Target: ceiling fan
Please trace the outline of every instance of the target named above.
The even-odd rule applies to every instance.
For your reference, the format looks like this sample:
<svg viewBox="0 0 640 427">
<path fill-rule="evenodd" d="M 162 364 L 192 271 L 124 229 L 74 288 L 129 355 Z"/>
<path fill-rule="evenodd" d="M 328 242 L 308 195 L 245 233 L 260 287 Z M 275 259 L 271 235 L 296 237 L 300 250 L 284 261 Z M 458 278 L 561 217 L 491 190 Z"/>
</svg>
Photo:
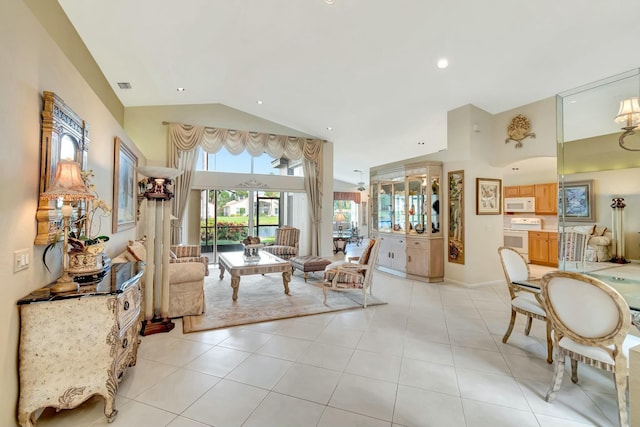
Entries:
<svg viewBox="0 0 640 427">
<path fill-rule="evenodd" d="M 354 172 L 356 172 L 360 173 L 360 182 L 357 182 L 358 188 L 357 186 L 357 191 L 366 191 L 365 183 L 362 176 L 363 172 L 360 170 L 354 170 Z"/>
</svg>

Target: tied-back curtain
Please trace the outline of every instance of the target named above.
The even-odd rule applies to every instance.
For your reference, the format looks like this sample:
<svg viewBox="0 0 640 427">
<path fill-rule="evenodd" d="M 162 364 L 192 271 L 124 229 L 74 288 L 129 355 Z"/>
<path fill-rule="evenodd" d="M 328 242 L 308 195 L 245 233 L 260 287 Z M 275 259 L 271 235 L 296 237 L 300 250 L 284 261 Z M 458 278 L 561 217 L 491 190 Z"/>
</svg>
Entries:
<svg viewBox="0 0 640 427">
<path fill-rule="evenodd" d="M 320 222 L 322 190 L 321 184 L 323 141 L 316 139 L 207 127 L 177 123 L 169 123 L 170 147 L 170 160 L 173 166 L 184 171 L 179 182 L 176 178 L 175 193 L 174 214 L 178 219 L 178 223 L 182 224 L 183 216 L 192 178 L 194 173 L 198 146 L 208 153 L 216 153 L 224 147 L 232 154 L 239 154 L 246 150 L 251 156 L 259 156 L 265 152 L 273 158 L 287 158 L 293 160 L 303 159 L 305 189 L 310 207 L 312 255 L 319 255 Z M 173 241 L 174 245 L 181 241 L 181 228 L 175 230 Z"/>
</svg>

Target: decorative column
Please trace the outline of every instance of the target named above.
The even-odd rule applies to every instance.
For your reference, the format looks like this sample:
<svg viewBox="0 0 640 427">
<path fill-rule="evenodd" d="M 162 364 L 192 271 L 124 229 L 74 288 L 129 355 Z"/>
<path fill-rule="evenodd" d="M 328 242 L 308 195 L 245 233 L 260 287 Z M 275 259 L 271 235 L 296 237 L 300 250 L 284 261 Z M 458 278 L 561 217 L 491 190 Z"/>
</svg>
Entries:
<svg viewBox="0 0 640 427">
<path fill-rule="evenodd" d="M 147 206 L 147 238 L 146 242 L 147 254 L 147 274 L 144 290 L 144 320 L 141 331 L 142 336 L 162 332 L 167 332 L 173 329 L 175 325 L 168 316 L 169 310 L 169 261 L 170 239 L 171 203 L 174 195 L 172 187 L 174 178 L 183 173 L 179 169 L 160 167 L 138 167 L 138 172 L 148 177 L 144 194 Z"/>
<path fill-rule="evenodd" d="M 618 263 L 622 264 L 630 262 L 624 258 L 624 226 L 623 222 L 624 218 L 624 213 L 623 209 L 627 206 L 624 202 L 624 198 L 613 198 L 612 201 L 611 208 L 613 209 L 612 214 L 613 240 L 615 252 L 614 256 L 611 258 L 610 262 Z"/>
</svg>

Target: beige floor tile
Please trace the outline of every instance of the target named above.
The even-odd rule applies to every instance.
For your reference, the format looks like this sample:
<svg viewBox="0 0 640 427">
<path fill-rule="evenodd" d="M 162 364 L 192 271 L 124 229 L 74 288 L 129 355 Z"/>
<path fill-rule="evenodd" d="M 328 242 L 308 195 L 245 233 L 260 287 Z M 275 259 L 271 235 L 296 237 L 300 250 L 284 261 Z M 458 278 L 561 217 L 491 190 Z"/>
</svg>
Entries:
<svg viewBox="0 0 640 427">
<path fill-rule="evenodd" d="M 256 351 L 256 353 L 264 355 L 283 359 L 293 361 L 297 360 L 312 343 L 311 341 L 282 336 L 274 336 Z"/>
<path fill-rule="evenodd" d="M 178 414 L 182 412 L 195 401 L 218 382 L 220 378 L 198 372 L 183 369 L 179 369 L 168 376 L 136 397 L 137 401 Z M 166 392 L 171 389 L 171 393 Z"/>
<path fill-rule="evenodd" d="M 404 357 L 402 360 L 402 365 L 399 380 L 399 384 L 439 392 L 456 396 L 460 395 L 455 367 L 413 359 Z"/>
<path fill-rule="evenodd" d="M 397 383 L 400 371 L 402 358 L 398 356 L 393 356 L 382 353 L 378 353 L 356 349 L 349 363 L 345 369 L 346 373 L 377 379 L 390 382 Z"/>
<path fill-rule="evenodd" d="M 394 423 L 409 427 L 460 427 L 466 425 L 461 401 L 460 397 L 399 385 L 398 390 L 393 418 Z"/>
<path fill-rule="evenodd" d="M 507 407 L 517 409 L 526 410 L 530 409 L 517 381 L 513 378 L 508 376 L 491 374 L 464 369 L 456 369 L 457 373 L 460 390 L 460 395 L 464 398 Z"/>
<path fill-rule="evenodd" d="M 241 363 L 232 371 L 228 374 L 226 378 L 246 384 L 251 385 L 269 390 L 273 388 L 286 372 L 292 366 L 293 362 L 258 354 L 254 354 Z"/>
<path fill-rule="evenodd" d="M 201 372 L 206 374 L 213 375 L 220 377 L 224 377 L 246 359 L 251 356 L 252 353 L 229 348 L 216 346 L 186 365 L 186 368 Z"/>
<path fill-rule="evenodd" d="M 297 362 L 338 371 L 343 371 L 346 367 L 354 352 L 354 349 L 339 346 L 317 343 L 312 343 L 307 349 L 298 359 Z"/>
<path fill-rule="evenodd" d="M 319 403 L 326 405 L 334 391 L 341 377 L 341 373 L 334 371 L 309 365 L 299 364 L 294 364 L 283 376 L 273 390 L 279 393 Z"/>
<path fill-rule="evenodd" d="M 363 377 L 348 374 L 344 374 L 339 383 L 329 403 L 329 406 L 388 421 L 392 420 L 397 384 Z"/>
<path fill-rule="evenodd" d="M 346 411 L 330 407 L 327 407 L 324 412 L 317 427 L 343 427 L 347 426 L 354 427 L 389 427 L 390 423 L 387 421 L 377 419 Z"/>
<path fill-rule="evenodd" d="M 165 426 L 175 419 L 177 415 L 173 413 L 138 402 L 132 400 L 119 411 L 118 415 L 112 423 L 108 423 L 105 418 L 90 424 L 90 427 L 106 426 L 117 427 L 144 426 L 142 425 L 153 426 Z"/>
<path fill-rule="evenodd" d="M 465 417 L 467 421 L 466 427 L 486 427 L 507 426 L 530 427 L 540 427 L 535 415 L 528 410 L 520 410 L 493 404 L 466 399 L 462 399 Z"/>
<path fill-rule="evenodd" d="M 290 427 L 315 426 L 323 412 L 325 407 L 322 405 L 293 397 L 271 392 L 260 404 L 243 425 L 243 427 Z"/>
<path fill-rule="evenodd" d="M 262 401 L 268 393 L 266 390 L 259 388 L 223 379 L 206 393 L 185 411 L 181 415 L 188 418 L 208 425 L 217 426 L 237 427 L 241 426 L 252 412 Z"/>
</svg>

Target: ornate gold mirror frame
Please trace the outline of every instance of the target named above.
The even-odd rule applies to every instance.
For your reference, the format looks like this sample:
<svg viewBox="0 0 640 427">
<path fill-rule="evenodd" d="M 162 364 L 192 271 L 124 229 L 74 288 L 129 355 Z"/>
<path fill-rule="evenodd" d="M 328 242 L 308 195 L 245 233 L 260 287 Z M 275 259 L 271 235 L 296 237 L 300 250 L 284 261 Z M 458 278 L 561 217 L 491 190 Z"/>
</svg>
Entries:
<svg viewBox="0 0 640 427">
<path fill-rule="evenodd" d="M 52 92 L 43 91 L 42 130 L 41 136 L 40 179 L 39 191 L 40 195 L 51 187 L 56 171 L 57 165 L 60 159 L 70 159 L 79 163 L 81 169 L 86 171 L 89 140 L 88 135 L 88 124 L 67 106 L 62 99 Z M 41 245 L 52 243 L 55 235 L 61 225 L 61 206 L 58 201 L 50 201 L 39 197 L 38 209 L 36 214 L 37 226 L 37 233 L 34 244 Z"/>
</svg>

